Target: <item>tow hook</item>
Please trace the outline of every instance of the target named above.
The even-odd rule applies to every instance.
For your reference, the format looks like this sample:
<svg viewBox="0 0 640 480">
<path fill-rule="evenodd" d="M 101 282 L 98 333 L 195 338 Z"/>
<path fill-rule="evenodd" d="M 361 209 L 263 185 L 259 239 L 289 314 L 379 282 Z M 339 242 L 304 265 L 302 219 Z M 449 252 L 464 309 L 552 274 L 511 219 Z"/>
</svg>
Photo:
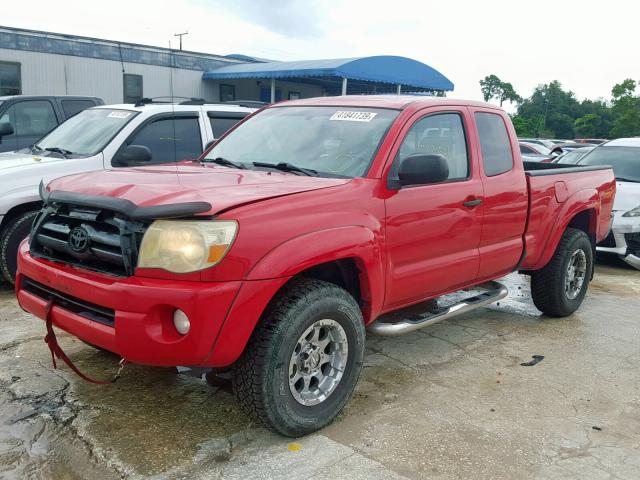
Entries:
<svg viewBox="0 0 640 480">
<path fill-rule="evenodd" d="M 120 377 L 126 363 L 126 359 L 122 358 L 118 363 L 118 367 L 115 376 L 110 380 L 97 380 L 90 377 L 80 371 L 62 349 L 59 345 L 53 328 L 52 315 L 53 299 L 49 299 L 45 308 L 45 320 L 47 332 L 44 338 L 45 343 L 47 343 L 51 353 L 53 367 L 57 370 L 56 358 L 63 361 L 71 370 L 84 380 L 90 383 L 101 385 L 105 385 L 115 383 Z"/>
</svg>

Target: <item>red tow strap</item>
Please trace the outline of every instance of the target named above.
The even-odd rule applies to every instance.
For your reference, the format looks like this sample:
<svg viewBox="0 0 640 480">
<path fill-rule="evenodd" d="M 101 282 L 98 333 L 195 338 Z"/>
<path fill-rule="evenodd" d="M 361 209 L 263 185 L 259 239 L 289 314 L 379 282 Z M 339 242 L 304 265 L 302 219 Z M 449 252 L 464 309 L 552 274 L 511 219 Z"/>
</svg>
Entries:
<svg viewBox="0 0 640 480">
<path fill-rule="evenodd" d="M 54 301 L 51 298 L 47 303 L 45 309 L 45 318 L 47 333 L 44 339 L 50 350 L 54 369 L 57 369 L 56 357 L 61 360 L 82 379 L 90 383 L 101 385 L 111 384 L 117 381 L 126 362 L 124 358 L 120 359 L 118 371 L 112 380 L 98 380 L 90 378 L 78 369 L 64 352 L 59 345 L 53 328 L 51 313 Z"/>
</svg>

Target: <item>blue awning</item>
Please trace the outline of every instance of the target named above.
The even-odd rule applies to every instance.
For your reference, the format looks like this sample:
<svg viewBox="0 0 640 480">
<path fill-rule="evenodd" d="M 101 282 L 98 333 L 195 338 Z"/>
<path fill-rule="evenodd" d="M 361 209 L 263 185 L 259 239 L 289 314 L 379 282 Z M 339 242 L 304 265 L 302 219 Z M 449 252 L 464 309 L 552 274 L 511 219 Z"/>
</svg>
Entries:
<svg viewBox="0 0 640 480">
<path fill-rule="evenodd" d="M 288 79 L 299 78 L 322 79 L 327 78 L 352 80 L 379 84 L 402 85 L 403 90 L 433 90 L 452 91 L 454 87 L 453 83 L 442 74 L 433 68 L 423 63 L 409 58 L 398 56 L 372 56 L 342 59 L 333 59 L 239 64 L 222 67 L 203 73 L 204 80 L 261 79 Z"/>
</svg>

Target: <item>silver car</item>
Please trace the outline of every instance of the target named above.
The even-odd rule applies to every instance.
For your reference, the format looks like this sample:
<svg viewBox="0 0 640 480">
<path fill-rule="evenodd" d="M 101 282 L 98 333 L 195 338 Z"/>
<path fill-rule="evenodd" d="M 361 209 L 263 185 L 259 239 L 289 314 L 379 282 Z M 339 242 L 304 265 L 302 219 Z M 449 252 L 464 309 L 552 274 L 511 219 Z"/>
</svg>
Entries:
<svg viewBox="0 0 640 480">
<path fill-rule="evenodd" d="M 580 159 L 578 165 L 612 165 L 615 173 L 617 184 L 617 190 L 613 210 L 613 220 L 611 234 L 596 246 L 598 251 L 616 254 L 626 262 L 636 268 L 640 270 L 640 138 L 624 138 L 607 142 L 595 148 Z"/>
</svg>

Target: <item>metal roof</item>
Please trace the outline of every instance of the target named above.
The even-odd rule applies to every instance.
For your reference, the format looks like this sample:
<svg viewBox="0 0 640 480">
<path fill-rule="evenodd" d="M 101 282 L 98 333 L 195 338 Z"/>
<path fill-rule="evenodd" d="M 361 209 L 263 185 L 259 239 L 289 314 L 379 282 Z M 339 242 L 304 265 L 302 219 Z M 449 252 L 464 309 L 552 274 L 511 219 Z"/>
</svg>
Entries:
<svg viewBox="0 0 640 480">
<path fill-rule="evenodd" d="M 8 27 L 0 25 L 0 49 L 6 49 L 82 57 L 120 62 L 135 63 L 192 70 L 206 71 L 227 65 L 237 64 L 241 61 L 246 61 L 218 55 L 180 50 L 80 36 L 49 32 Z"/>
<path fill-rule="evenodd" d="M 275 62 L 239 64 L 220 67 L 204 73 L 203 80 L 218 80 L 264 78 L 298 78 L 302 77 L 321 78 L 331 77 L 385 84 L 402 85 L 405 90 L 409 88 L 451 91 L 454 87 L 453 83 L 442 74 L 433 68 L 423 63 L 409 58 L 398 56 L 372 56 L 352 58 Z"/>
</svg>

